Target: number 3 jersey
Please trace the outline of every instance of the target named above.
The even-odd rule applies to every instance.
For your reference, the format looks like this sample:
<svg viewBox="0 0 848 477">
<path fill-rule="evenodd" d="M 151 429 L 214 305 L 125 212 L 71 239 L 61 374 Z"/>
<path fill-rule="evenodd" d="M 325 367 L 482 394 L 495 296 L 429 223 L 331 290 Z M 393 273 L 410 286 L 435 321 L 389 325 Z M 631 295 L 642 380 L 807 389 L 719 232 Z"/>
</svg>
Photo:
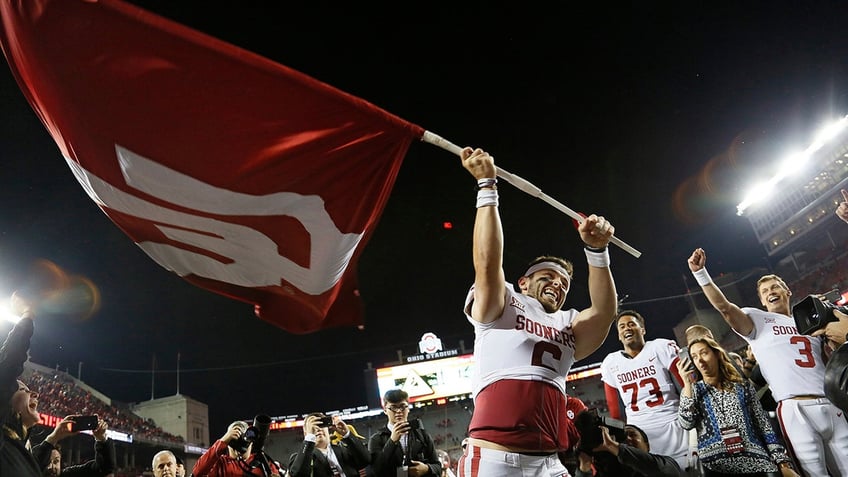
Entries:
<svg viewBox="0 0 848 477">
<path fill-rule="evenodd" d="M 626 422 L 643 428 L 657 423 L 676 420 L 678 411 L 679 396 L 672 370 L 677 359 L 678 347 L 674 341 L 666 339 L 655 339 L 646 342 L 644 347 L 637 356 L 632 358 L 621 350 L 610 354 L 603 360 L 601 367 L 601 379 L 606 385 L 617 389 L 625 408 Z M 609 402 L 610 409 L 618 403 Z"/>
<path fill-rule="evenodd" d="M 775 400 L 779 401 L 798 396 L 823 396 L 824 378 L 824 364 L 822 356 L 822 342 L 820 338 L 798 334 L 792 317 L 755 308 L 746 307 L 741 310 L 750 317 L 754 327 L 749 336 L 742 336 L 750 345 L 756 360 Z"/>
</svg>

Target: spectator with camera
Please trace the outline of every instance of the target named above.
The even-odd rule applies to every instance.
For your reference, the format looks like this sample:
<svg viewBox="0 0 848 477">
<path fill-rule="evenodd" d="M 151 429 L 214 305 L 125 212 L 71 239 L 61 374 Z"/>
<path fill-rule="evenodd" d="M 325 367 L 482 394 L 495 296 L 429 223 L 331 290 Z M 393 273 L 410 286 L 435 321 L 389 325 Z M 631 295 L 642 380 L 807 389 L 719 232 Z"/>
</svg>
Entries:
<svg viewBox="0 0 848 477">
<path fill-rule="evenodd" d="M 795 305 L 792 311 L 799 332 L 821 337 L 825 342 L 825 354 L 827 358 L 824 381 L 824 392 L 828 399 L 835 405 L 844 412 L 848 412 L 848 346 L 844 345 L 848 337 L 848 308 L 835 306 L 820 296 L 808 296 L 805 300 Z"/>
<path fill-rule="evenodd" d="M 757 292 L 764 310 L 751 307 L 741 308 L 730 302 L 712 280 L 705 267 L 707 253 L 699 248 L 688 258 L 688 265 L 708 300 L 735 332 L 751 345 L 762 373 L 777 404 L 776 412 L 784 435 L 803 471 L 809 475 L 827 475 L 829 470 L 832 475 L 848 475 L 848 424 L 841 411 L 824 396 L 824 364 L 821 339 L 804 335 L 797 327 L 791 315 L 790 300 L 792 294 L 785 282 L 778 275 L 765 275 L 757 281 Z"/>
<path fill-rule="evenodd" d="M 848 412 L 848 346 L 844 345 L 848 338 L 848 315 L 839 311 L 834 311 L 837 320 L 829 323 L 823 328 L 815 332 L 816 335 L 825 336 L 832 349 L 825 371 L 825 380 L 824 389 L 826 397 L 844 412 Z"/>
<path fill-rule="evenodd" d="M 290 457 L 289 477 L 330 477 L 335 476 L 358 477 L 360 469 L 366 468 L 370 461 L 370 456 L 366 447 L 364 440 L 355 435 L 340 417 L 330 417 L 320 413 L 310 413 L 304 420 L 303 428 L 304 440 L 301 449 Z M 331 430 L 342 434 L 342 438 L 336 445 L 331 442 Z"/>
<path fill-rule="evenodd" d="M 225 434 L 218 440 L 199 458 L 192 471 L 193 477 L 241 477 L 253 475 L 263 477 L 280 476 L 282 473 L 274 461 L 267 460 L 262 462 L 253 451 L 254 443 L 259 435 L 258 429 L 244 421 L 235 421 L 229 425 Z M 266 461 L 269 465 L 270 469 L 263 468 Z"/>
<path fill-rule="evenodd" d="M 38 393 L 29 389 L 19 378 L 23 372 L 23 365 L 26 360 L 34 327 L 33 321 L 35 316 L 34 309 L 31 303 L 18 293 L 13 293 L 11 300 L 11 311 L 21 318 L 9 333 L 0 350 L 0 476 L 39 477 L 42 469 L 27 447 L 27 443 L 30 429 L 40 421 L 37 408 L 38 404 Z"/>
<path fill-rule="evenodd" d="M 116 460 L 114 443 L 106 437 L 107 423 L 96 416 L 83 416 L 71 415 L 62 420 L 42 442 L 32 447 L 32 452 L 44 471 L 44 477 L 56 477 L 60 475 L 82 477 L 104 477 L 115 471 Z M 62 469 L 59 443 L 65 438 L 77 435 L 83 430 L 91 430 L 95 441 L 94 446 L 94 458 L 82 464 L 67 467 Z M 94 426 L 79 426 L 77 420 L 81 422 L 88 417 L 93 418 Z"/>
<path fill-rule="evenodd" d="M 698 437 L 698 454 L 706 476 L 744 475 L 768 477 L 773 476 L 793 477 L 798 475 L 792 467 L 791 460 L 773 429 L 752 385 L 737 372 L 726 352 L 712 338 L 703 337 L 688 344 L 691 359 L 701 376 L 701 380 L 686 371 L 690 364 L 690 358 L 682 359 L 677 365 L 681 375 L 685 375 L 679 410 L 679 421 L 685 429 L 696 429 Z"/>
<path fill-rule="evenodd" d="M 401 389 L 393 389 L 386 392 L 383 398 L 383 407 L 388 419 L 386 428 L 376 432 L 371 436 L 368 447 L 371 455 L 371 464 L 375 477 L 395 477 L 406 474 L 410 477 L 429 476 L 441 476 L 442 467 L 432 437 L 422 428 L 420 419 L 408 420 L 409 411 L 408 394 Z"/>
<path fill-rule="evenodd" d="M 578 448 L 578 458 L 579 464 L 573 477 L 668 477 L 680 477 L 685 475 L 676 460 L 669 456 L 650 453 L 650 443 L 647 434 L 637 426 L 628 425 L 618 428 L 620 441 L 611 435 L 610 426 L 604 424 L 593 410 L 587 410 L 578 415 L 577 422 L 580 422 L 581 436 L 585 436 Z"/>
</svg>

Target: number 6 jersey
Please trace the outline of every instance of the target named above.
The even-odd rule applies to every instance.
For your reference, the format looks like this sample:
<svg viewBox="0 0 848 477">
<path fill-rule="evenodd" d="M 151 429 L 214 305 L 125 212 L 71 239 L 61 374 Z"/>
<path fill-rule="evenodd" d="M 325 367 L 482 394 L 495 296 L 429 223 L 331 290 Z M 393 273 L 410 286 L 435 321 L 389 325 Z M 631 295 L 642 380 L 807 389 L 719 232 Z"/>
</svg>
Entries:
<svg viewBox="0 0 848 477">
<path fill-rule="evenodd" d="M 507 282 L 505 293 L 506 302 L 502 315 L 491 323 L 483 324 L 471 319 L 470 312 L 473 295 L 473 287 L 466 301 L 465 314 L 475 330 L 473 389 L 475 407 L 469 427 L 469 436 L 498 444 L 509 449 L 551 453 L 572 448 L 576 443 L 570 439 L 577 432 L 568 416 L 565 389 L 566 376 L 574 361 L 574 335 L 570 325 L 579 312 L 575 310 L 560 310 L 548 314 L 536 299 L 517 293 Z"/>
<path fill-rule="evenodd" d="M 474 347 L 475 369 L 473 380 L 473 391 L 474 397 L 485 387 L 499 380 L 508 379 L 543 381 L 555 386 L 565 395 L 566 376 L 574 361 L 574 337 L 570 324 L 579 312 L 575 310 L 559 310 L 553 313 L 547 313 L 536 299 L 514 292 L 511 284 L 507 283 L 505 308 L 501 317 L 491 323 L 481 324 L 470 317 L 470 309 L 473 298 L 473 287 L 466 300 L 466 316 L 475 329 L 475 343 Z"/>
</svg>

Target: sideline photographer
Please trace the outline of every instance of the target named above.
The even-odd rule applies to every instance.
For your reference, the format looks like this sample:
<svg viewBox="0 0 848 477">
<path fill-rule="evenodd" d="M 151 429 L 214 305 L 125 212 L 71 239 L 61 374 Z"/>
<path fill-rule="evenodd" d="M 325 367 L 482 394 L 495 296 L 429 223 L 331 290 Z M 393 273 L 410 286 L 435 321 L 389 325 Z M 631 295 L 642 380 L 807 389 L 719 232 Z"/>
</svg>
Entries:
<svg viewBox="0 0 848 477">
<path fill-rule="evenodd" d="M 848 412 L 848 346 L 844 345 L 848 337 L 848 309 L 832 304 L 834 296 L 826 295 L 810 295 L 792 308 L 792 313 L 798 333 L 814 336 L 822 336 L 825 341 L 825 356 L 829 355 L 825 370 L 824 385 L 824 391 L 827 398 L 843 412 Z"/>
<path fill-rule="evenodd" d="M 208 449 L 198 460 L 193 469 L 192 476 L 197 477 L 242 477 L 247 476 L 270 477 L 279 477 L 282 473 L 279 467 L 273 460 L 267 459 L 256 444 L 264 442 L 261 430 L 255 426 L 250 426 L 244 421 L 235 421 L 229 425 L 227 432 Z M 259 452 L 254 452 L 255 445 Z"/>
<path fill-rule="evenodd" d="M 624 425 L 619 421 L 600 417 L 595 409 L 586 409 L 575 418 L 575 424 L 581 436 L 578 452 L 579 465 L 573 477 L 590 477 L 594 475 L 598 477 L 674 477 L 685 476 L 676 460 L 673 457 L 650 453 L 649 437 L 639 428 L 632 425 Z M 611 433 L 617 435 L 618 441 Z"/>
<path fill-rule="evenodd" d="M 384 411 L 388 418 L 387 426 L 371 435 L 369 446 L 373 475 L 377 477 L 402 477 L 441 476 L 442 467 L 432 438 L 421 425 L 421 421 L 417 419 L 408 420 L 409 410 L 408 393 L 399 389 L 393 389 L 386 392 L 383 399 Z"/>
<path fill-rule="evenodd" d="M 341 418 L 327 416 L 322 413 L 310 413 L 304 420 L 303 428 L 304 440 L 300 451 L 290 457 L 289 477 L 330 477 L 335 476 L 356 477 L 360 475 L 360 469 L 366 468 L 370 462 L 370 456 L 363 438 L 354 434 L 349 426 Z M 343 435 L 337 443 L 332 443 L 330 435 L 331 430 Z"/>
</svg>

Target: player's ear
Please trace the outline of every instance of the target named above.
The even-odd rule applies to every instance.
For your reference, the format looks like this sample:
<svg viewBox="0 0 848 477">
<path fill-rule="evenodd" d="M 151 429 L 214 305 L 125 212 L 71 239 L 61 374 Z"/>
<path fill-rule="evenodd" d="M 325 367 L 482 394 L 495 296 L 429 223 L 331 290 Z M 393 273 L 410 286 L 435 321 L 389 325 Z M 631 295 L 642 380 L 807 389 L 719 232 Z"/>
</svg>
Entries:
<svg viewBox="0 0 848 477">
<path fill-rule="evenodd" d="M 522 292 L 527 291 L 528 283 L 529 279 L 525 276 L 521 276 L 518 281 L 518 285 L 520 289 Z"/>
</svg>

